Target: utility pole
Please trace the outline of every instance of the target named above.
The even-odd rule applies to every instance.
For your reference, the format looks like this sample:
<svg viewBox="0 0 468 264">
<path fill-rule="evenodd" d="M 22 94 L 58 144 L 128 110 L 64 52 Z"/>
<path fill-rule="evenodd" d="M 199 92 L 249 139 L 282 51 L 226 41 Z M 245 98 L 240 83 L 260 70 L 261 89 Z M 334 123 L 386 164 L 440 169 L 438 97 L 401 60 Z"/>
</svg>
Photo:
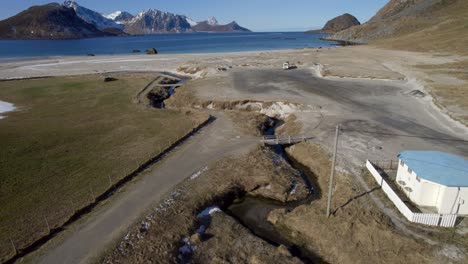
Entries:
<svg viewBox="0 0 468 264">
<path fill-rule="evenodd" d="M 335 141 L 333 158 L 332 162 L 330 178 L 329 183 L 329 188 L 327 202 L 327 210 L 326 214 L 328 218 L 330 215 L 330 208 L 333 185 L 333 182 L 335 170 L 336 157 L 338 144 L 339 129 L 339 125 L 337 125 L 336 128 Z"/>
</svg>

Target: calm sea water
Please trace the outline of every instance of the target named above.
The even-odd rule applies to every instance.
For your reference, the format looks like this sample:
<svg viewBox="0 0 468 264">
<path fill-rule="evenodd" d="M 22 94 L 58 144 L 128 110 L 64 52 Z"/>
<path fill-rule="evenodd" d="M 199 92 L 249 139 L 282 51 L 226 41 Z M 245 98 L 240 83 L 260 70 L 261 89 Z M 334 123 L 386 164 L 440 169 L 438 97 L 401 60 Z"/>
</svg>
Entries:
<svg viewBox="0 0 468 264">
<path fill-rule="evenodd" d="M 162 54 L 201 53 L 270 50 L 293 49 L 311 47 L 326 47 L 335 46 L 335 43 L 319 40 L 324 34 L 306 34 L 302 32 L 280 32 L 276 33 L 205 33 L 183 34 L 166 34 L 123 37 L 113 37 L 70 40 L 0 40 L 0 58 L 34 57 L 84 55 L 92 53 L 98 55 L 131 54 L 133 50 L 137 49 L 143 52 L 149 48 L 155 48 Z"/>
</svg>

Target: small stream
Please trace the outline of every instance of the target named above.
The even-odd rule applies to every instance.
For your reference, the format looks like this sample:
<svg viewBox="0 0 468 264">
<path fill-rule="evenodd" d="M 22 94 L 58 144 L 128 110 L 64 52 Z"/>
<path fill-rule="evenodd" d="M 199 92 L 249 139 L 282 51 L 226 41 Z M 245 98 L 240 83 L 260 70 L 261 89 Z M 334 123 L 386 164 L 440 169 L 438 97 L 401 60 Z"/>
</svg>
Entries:
<svg viewBox="0 0 468 264">
<path fill-rule="evenodd" d="M 309 204 L 319 196 L 313 185 L 311 179 L 312 177 L 308 175 L 303 171 L 296 167 L 286 154 L 283 147 L 278 145 L 269 147 L 273 150 L 277 157 L 284 159 L 289 165 L 300 173 L 303 180 L 310 192 L 309 197 L 301 201 L 296 202 L 282 203 L 278 201 L 250 196 L 246 195 L 234 201 L 225 211 L 253 233 L 260 238 L 275 246 L 283 245 L 289 248 L 292 255 L 298 258 L 305 263 L 325 263 L 322 259 L 313 253 L 306 250 L 283 236 L 267 219 L 270 212 L 277 209 L 284 209 L 287 211 L 291 211 L 300 205 Z M 281 125 L 281 120 L 272 119 L 271 125 L 263 125 L 265 135 L 275 135 L 275 129 Z"/>
</svg>

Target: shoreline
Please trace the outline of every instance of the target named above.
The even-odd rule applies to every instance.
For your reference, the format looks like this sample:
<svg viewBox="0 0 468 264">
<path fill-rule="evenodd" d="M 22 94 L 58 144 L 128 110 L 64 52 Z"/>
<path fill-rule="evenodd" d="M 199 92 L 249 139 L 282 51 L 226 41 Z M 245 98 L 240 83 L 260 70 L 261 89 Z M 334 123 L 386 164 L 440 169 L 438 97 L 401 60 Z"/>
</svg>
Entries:
<svg viewBox="0 0 468 264">
<path fill-rule="evenodd" d="M 12 57 L 0 57 L 0 65 L 4 63 L 25 62 L 35 61 L 39 60 L 58 59 L 83 58 L 97 58 L 110 57 L 108 58 L 117 57 L 146 57 L 150 58 L 164 56 L 184 56 L 188 55 L 192 56 L 213 55 L 249 55 L 257 53 L 274 52 L 289 52 L 305 50 L 328 49 L 335 49 L 342 48 L 344 45 L 337 44 L 333 46 L 322 47 L 324 46 L 314 47 L 295 48 L 275 49 L 269 49 L 238 51 L 229 51 L 209 52 L 205 52 L 169 53 L 147 54 L 143 52 L 139 53 L 132 53 L 110 54 L 96 54 L 93 56 L 89 56 L 85 54 L 81 55 L 63 55 L 41 56 Z"/>
</svg>

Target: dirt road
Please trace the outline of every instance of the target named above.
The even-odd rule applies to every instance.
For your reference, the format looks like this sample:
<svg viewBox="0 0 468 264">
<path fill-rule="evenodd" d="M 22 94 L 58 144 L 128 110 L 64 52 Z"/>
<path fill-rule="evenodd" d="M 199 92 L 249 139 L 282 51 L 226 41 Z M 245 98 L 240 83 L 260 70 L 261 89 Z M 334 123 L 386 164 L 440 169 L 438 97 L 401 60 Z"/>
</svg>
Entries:
<svg viewBox="0 0 468 264">
<path fill-rule="evenodd" d="M 303 109 L 312 109 L 294 113 L 303 125 L 303 134 L 315 136 L 317 142 L 332 146 L 334 126 L 341 123 L 342 133 L 340 140 L 339 152 L 342 159 L 341 168 L 351 164 L 361 166 L 367 158 L 378 159 L 394 158 L 400 151 L 409 149 L 432 150 L 440 150 L 463 155 L 468 153 L 468 137 L 467 130 L 445 116 L 437 109 L 431 106 L 430 99 L 414 91 L 414 87 L 406 81 L 394 81 L 335 78 L 329 79 L 317 77 L 312 70 L 307 68 L 289 71 L 284 71 L 280 69 L 234 70 L 225 78 L 218 78 L 197 80 L 195 89 L 201 98 L 215 100 L 227 100 L 227 96 L 236 100 L 252 100 L 293 102 L 309 106 Z"/>
<path fill-rule="evenodd" d="M 109 203 L 92 213 L 90 217 L 78 226 L 74 232 L 55 248 L 49 250 L 39 259 L 38 263 L 86 263 L 102 253 L 111 242 L 122 235 L 126 228 L 136 221 L 141 214 L 152 206 L 164 194 L 180 182 L 211 162 L 232 154 L 241 154 L 249 151 L 258 144 L 258 139 L 240 137 L 230 120 L 221 113 L 214 114 L 217 119 L 210 125 L 194 136 L 158 164 L 155 168 L 143 175 L 133 184 L 128 185 L 125 191 L 119 194 Z"/>
</svg>

